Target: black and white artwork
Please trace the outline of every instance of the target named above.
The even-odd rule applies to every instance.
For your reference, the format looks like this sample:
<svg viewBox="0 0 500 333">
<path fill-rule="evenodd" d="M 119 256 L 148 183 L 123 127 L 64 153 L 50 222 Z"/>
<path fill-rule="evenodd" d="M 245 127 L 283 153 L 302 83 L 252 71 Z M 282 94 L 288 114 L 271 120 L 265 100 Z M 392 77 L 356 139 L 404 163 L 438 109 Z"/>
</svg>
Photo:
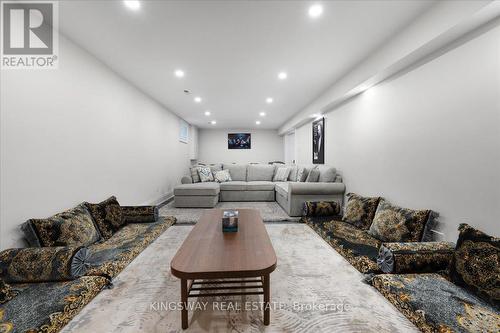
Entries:
<svg viewBox="0 0 500 333">
<path fill-rule="evenodd" d="M 312 124 L 313 154 L 313 164 L 324 164 L 324 118 L 320 118 L 322 119 L 315 120 Z"/>
</svg>

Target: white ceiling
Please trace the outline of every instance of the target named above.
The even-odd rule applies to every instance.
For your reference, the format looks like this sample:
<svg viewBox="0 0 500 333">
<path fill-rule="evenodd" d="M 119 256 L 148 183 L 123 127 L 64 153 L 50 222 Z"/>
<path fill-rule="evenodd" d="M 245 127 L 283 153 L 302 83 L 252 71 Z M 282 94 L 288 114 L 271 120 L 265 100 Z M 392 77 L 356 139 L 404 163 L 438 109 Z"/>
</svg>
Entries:
<svg viewBox="0 0 500 333">
<path fill-rule="evenodd" d="M 60 28 L 68 37 L 87 50 L 140 89 L 189 122 L 201 127 L 231 128 L 277 128 L 317 97 L 351 68 L 369 55 L 403 27 L 432 5 L 433 1 L 321 1 L 325 12 L 317 19 L 312 19 L 306 14 L 311 1 L 142 1 L 140 11 L 130 11 L 120 1 L 65 1 L 60 3 Z M 183 79 L 176 78 L 172 73 L 180 67 L 186 74 Z M 261 110 L 268 114 L 258 127 L 255 123 Z M 277 80 L 277 73 L 283 70 L 288 73 L 288 80 Z M 194 96 L 202 96 L 203 102 L 199 104 L 193 102 Z M 265 104 L 266 97 L 274 97 L 274 104 Z M 211 119 L 217 120 L 217 126 L 208 125 Z M 204 115 L 205 109 L 213 113 L 209 118 Z M 183 89 L 189 89 L 193 94 L 185 95 Z"/>
</svg>

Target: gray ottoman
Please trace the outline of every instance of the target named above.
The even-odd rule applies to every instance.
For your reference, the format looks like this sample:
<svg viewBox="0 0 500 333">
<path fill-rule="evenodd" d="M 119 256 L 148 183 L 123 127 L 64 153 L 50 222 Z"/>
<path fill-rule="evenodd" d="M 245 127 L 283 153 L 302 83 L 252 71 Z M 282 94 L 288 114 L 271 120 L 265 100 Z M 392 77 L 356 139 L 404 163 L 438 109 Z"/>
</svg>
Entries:
<svg viewBox="0 0 500 333">
<path fill-rule="evenodd" d="M 210 208 L 215 207 L 219 199 L 220 187 L 219 183 L 211 182 L 207 182 L 205 183 L 195 183 L 178 185 L 174 189 L 174 206 L 181 208 L 194 208 L 198 207 L 205 208 Z"/>
</svg>

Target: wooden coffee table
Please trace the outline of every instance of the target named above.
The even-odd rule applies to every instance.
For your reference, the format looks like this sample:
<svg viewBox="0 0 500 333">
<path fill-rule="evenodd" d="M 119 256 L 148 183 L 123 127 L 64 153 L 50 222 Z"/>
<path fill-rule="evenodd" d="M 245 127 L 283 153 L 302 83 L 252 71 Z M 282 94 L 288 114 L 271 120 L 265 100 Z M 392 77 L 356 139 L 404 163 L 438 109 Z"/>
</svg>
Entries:
<svg viewBox="0 0 500 333">
<path fill-rule="evenodd" d="M 238 232 L 228 233 L 223 233 L 221 221 L 223 210 L 213 209 L 205 212 L 183 243 L 171 262 L 171 271 L 173 275 L 181 279 L 181 302 L 184 306 L 181 311 L 182 329 L 188 328 L 188 321 L 187 302 L 189 297 L 252 295 L 263 295 L 264 325 L 269 325 L 270 317 L 270 273 L 276 269 L 277 259 L 266 229 L 259 212 L 251 209 L 238 209 L 239 215 Z"/>
</svg>

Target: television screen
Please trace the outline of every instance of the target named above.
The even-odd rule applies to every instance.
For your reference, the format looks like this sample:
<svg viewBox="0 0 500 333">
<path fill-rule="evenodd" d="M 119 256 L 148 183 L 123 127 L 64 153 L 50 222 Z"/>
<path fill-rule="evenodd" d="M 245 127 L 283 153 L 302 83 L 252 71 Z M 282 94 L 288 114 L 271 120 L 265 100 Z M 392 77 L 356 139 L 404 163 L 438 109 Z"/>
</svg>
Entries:
<svg viewBox="0 0 500 333">
<path fill-rule="evenodd" d="M 251 149 L 251 134 L 249 133 L 229 133 L 228 136 L 228 149 Z"/>
</svg>

